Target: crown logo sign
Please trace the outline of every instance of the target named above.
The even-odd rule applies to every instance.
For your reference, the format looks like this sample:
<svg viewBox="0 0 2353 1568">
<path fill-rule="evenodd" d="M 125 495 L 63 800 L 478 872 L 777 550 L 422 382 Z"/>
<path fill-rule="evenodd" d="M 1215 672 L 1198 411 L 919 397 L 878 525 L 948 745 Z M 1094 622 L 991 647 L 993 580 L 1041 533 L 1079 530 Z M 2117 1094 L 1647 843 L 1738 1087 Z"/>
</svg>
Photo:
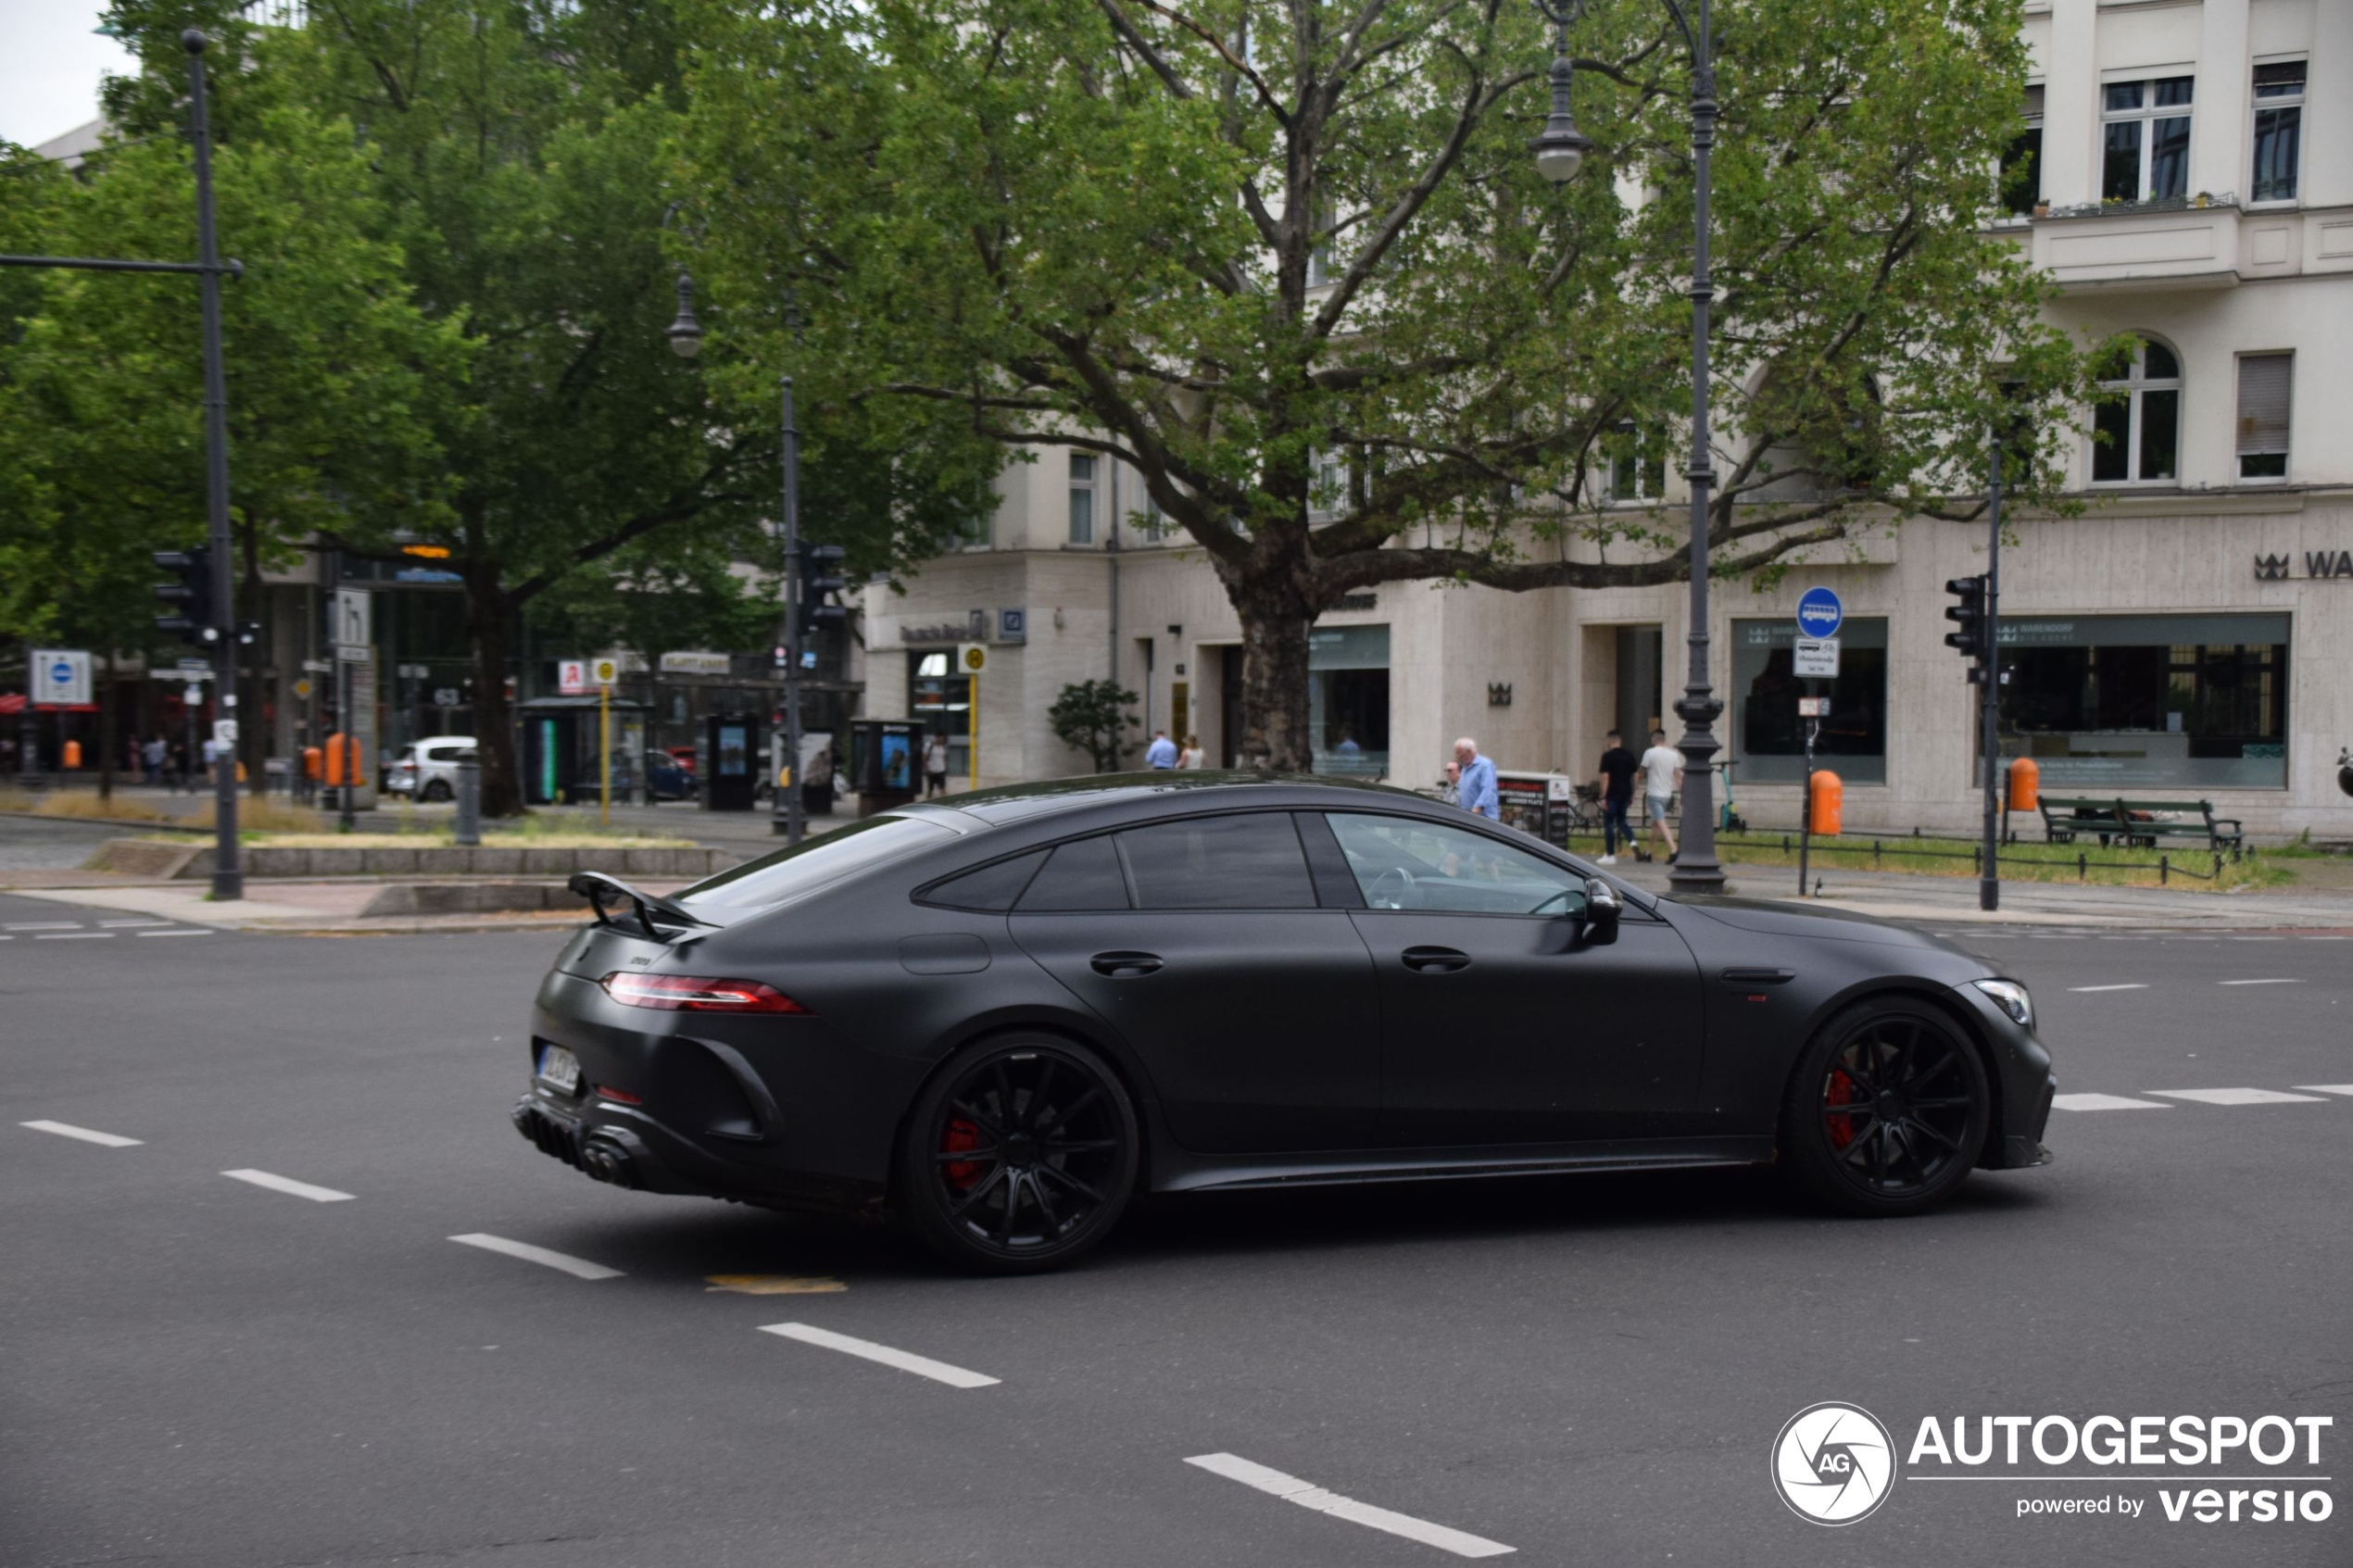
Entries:
<svg viewBox="0 0 2353 1568">
<path fill-rule="evenodd" d="M 2290 558 L 2285 555 L 2260 554 L 2255 558 L 2257 579 L 2265 581 L 2284 580 L 2289 576 Z"/>
</svg>

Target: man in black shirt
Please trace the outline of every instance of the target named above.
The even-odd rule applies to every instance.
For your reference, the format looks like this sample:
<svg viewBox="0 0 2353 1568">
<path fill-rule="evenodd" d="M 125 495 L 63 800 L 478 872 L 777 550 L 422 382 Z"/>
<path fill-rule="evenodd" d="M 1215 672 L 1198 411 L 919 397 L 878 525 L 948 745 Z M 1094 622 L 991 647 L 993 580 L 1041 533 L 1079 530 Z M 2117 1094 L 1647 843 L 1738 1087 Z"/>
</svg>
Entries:
<svg viewBox="0 0 2353 1568">
<path fill-rule="evenodd" d="M 1598 863 L 1615 864 L 1617 845 L 1621 840 L 1632 847 L 1636 838 L 1628 818 L 1633 788 L 1633 779 L 1639 768 L 1638 759 L 1623 746 L 1621 734 L 1614 729 L 1606 734 L 1607 746 L 1599 762 L 1598 782 L 1602 804 L 1604 852 Z"/>
</svg>

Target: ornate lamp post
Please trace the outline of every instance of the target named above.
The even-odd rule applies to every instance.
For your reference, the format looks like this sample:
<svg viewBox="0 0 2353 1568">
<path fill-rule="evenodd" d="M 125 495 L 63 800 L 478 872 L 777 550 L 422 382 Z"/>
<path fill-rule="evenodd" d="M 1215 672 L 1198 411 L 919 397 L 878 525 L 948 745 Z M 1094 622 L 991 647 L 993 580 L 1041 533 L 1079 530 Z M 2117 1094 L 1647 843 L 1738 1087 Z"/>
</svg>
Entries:
<svg viewBox="0 0 2353 1568">
<path fill-rule="evenodd" d="M 1708 433 L 1708 340 L 1712 282 L 1709 266 L 1710 157 L 1718 111 L 1710 40 L 1709 0 L 1697 0 L 1691 15 L 1679 0 L 1660 0 L 1685 36 L 1692 64 L 1690 106 L 1694 177 L 1695 241 L 1690 290 L 1692 307 L 1691 458 L 1687 472 L 1691 494 L 1689 668 L 1684 695 L 1673 707 L 1687 727 L 1678 745 L 1686 760 L 1679 853 L 1668 873 L 1675 892 L 1692 894 L 1722 892 L 1726 878 L 1716 855 L 1712 758 L 1721 748 L 1712 727 L 1724 710 L 1709 682 L 1709 513 L 1714 480 Z M 1543 132 L 1530 143 L 1541 172 L 1557 184 L 1576 175 L 1592 144 L 1573 125 L 1568 96 L 1574 69 L 1567 48 L 1567 27 L 1581 15 L 1585 0 L 1534 0 L 1541 12 L 1554 24 L 1555 58 L 1551 68 L 1552 108 Z"/>
</svg>

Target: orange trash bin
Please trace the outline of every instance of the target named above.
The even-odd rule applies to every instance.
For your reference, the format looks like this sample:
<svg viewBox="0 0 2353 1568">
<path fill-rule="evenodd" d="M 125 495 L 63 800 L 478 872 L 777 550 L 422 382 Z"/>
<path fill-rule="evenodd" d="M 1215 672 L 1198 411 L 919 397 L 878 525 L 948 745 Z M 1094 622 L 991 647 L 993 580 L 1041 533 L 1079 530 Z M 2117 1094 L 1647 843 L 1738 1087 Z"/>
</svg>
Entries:
<svg viewBox="0 0 2353 1568">
<path fill-rule="evenodd" d="M 75 739 L 68 739 L 63 744 L 61 750 L 61 764 L 63 769 L 69 771 L 81 769 L 83 752 L 81 743 Z"/>
<path fill-rule="evenodd" d="M 2008 791 L 2008 809 L 2017 811 L 2033 811 L 2039 809 L 2039 765 L 2030 757 L 2020 757 L 2011 760 L 2007 771 Z"/>
<path fill-rule="evenodd" d="M 360 745 L 356 737 L 335 734 L 327 738 L 324 784 L 332 787 L 340 787 L 349 784 L 357 784 L 362 776 Z"/>
<path fill-rule="evenodd" d="M 1843 781 L 1837 773 L 1825 770 L 1817 770 L 1809 780 L 1809 810 L 1808 826 L 1811 834 L 1819 836 L 1834 836 L 1840 834 L 1843 809 Z"/>
</svg>

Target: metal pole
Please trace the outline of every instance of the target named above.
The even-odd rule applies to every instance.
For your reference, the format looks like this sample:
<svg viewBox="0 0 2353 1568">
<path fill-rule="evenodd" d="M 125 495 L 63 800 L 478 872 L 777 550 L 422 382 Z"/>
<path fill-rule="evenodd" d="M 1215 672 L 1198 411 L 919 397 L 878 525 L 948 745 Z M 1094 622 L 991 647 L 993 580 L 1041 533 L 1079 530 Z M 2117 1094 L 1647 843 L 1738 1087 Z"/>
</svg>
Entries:
<svg viewBox="0 0 2353 1568">
<path fill-rule="evenodd" d="M 610 684 L 599 684 L 599 737 L 600 758 L 599 774 L 600 824 L 610 826 Z"/>
<path fill-rule="evenodd" d="M 968 788 L 977 790 L 979 774 L 977 735 L 977 713 L 980 679 L 979 671 L 966 673 L 968 732 Z"/>
<path fill-rule="evenodd" d="M 1804 784 L 1801 799 L 1801 825 L 1798 895 L 1806 897 L 1810 845 L 1811 804 L 1811 780 L 1814 770 L 1815 746 L 1819 721 L 1810 716 L 1806 721 L 1804 758 Z"/>
<path fill-rule="evenodd" d="M 469 754 L 459 760 L 455 825 L 452 842 L 459 847 L 479 847 L 481 840 L 480 819 L 480 771 L 478 757 Z"/>
<path fill-rule="evenodd" d="M 1694 173 L 1694 260 L 1690 294 L 1693 304 L 1692 369 L 1692 422 L 1691 460 L 1687 474 L 1691 490 L 1689 669 L 1685 695 L 1673 708 L 1688 726 L 1678 746 L 1685 759 L 1682 833 L 1668 879 L 1674 891 L 1685 894 L 1720 893 L 1727 882 L 1716 854 L 1712 759 L 1720 746 L 1712 728 L 1724 704 L 1713 695 L 1708 673 L 1709 633 L 1708 533 L 1713 475 L 1708 422 L 1709 385 L 1708 342 L 1712 284 L 1710 267 L 1711 152 L 1718 107 L 1715 98 L 1709 0 L 1698 0 L 1693 46 L 1692 113 Z"/>
<path fill-rule="evenodd" d="M 1998 584 L 2001 539 L 2004 431 L 1995 428 L 1989 482 L 1989 554 L 1986 578 L 1981 702 L 1981 748 L 1983 763 L 1983 860 L 1979 891 L 1981 910 L 1994 911 L 1999 905 L 1998 847 L 2000 780 L 1998 767 Z"/>
<path fill-rule="evenodd" d="M 39 728 L 38 713 L 32 705 L 31 696 L 35 678 L 33 645 L 28 638 L 24 649 L 27 699 L 19 717 L 18 769 L 19 775 L 29 782 L 37 771 Z"/>
<path fill-rule="evenodd" d="M 353 733 L 351 665 L 338 655 L 335 660 L 337 679 L 337 734 L 332 738 L 334 750 L 334 774 L 340 779 L 338 831 L 348 834 L 355 829 L 354 795 L 357 775 L 356 737 Z"/>
<path fill-rule="evenodd" d="M 216 842 L 210 897 L 222 901 L 241 899 L 243 880 L 238 852 L 235 722 L 238 719 L 236 613 L 229 501 L 228 442 L 221 325 L 220 274 L 211 182 L 207 81 L 202 56 L 207 41 L 201 30 L 188 29 L 181 36 L 190 58 L 191 112 L 202 309 L 208 523 L 214 601 L 214 656 L 220 713 L 231 722 L 226 746 L 216 746 L 215 794 Z"/>
<path fill-rule="evenodd" d="M 800 844 L 805 834 L 804 804 L 798 770 L 801 748 L 800 628 L 799 612 L 802 572 L 799 514 L 799 445 L 793 380 L 789 375 L 781 379 L 784 539 L 786 571 L 785 617 L 785 732 L 782 766 L 778 770 L 775 786 L 781 797 L 772 814 L 772 826 L 786 837 L 788 846 Z"/>
</svg>

